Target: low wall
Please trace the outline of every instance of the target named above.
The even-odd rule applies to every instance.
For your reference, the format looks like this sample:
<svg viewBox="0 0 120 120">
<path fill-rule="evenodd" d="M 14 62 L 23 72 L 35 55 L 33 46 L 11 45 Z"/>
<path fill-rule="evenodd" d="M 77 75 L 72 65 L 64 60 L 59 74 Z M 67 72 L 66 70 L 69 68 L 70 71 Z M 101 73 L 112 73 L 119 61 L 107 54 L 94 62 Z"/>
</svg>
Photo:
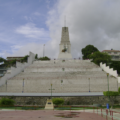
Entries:
<svg viewBox="0 0 120 120">
<path fill-rule="evenodd" d="M 120 83 L 120 77 L 118 77 L 118 83 Z"/>
<path fill-rule="evenodd" d="M 117 70 L 113 70 L 113 68 L 108 68 L 110 67 L 105 65 L 107 64 L 104 64 L 100 63 L 100 67 L 107 73 L 109 73 L 109 75 L 111 75 L 118 79 L 118 83 L 120 83 L 120 77 L 118 77 Z"/>
<path fill-rule="evenodd" d="M 110 67 L 105 65 L 107 64 L 104 64 L 100 63 L 100 67 L 107 73 L 108 73 L 113 76 L 117 78 L 118 77 L 117 70 L 113 70 L 113 68 L 108 68 Z"/>
<path fill-rule="evenodd" d="M 31 64 L 32 64 L 32 63 L 35 59 L 35 54 L 34 54 L 31 52 L 29 52 L 28 62 L 27 63 L 23 63 L 23 64 L 19 62 L 16 62 L 16 67 L 11 67 L 11 72 L 10 74 L 10 69 L 0 80 L 0 86 L 4 85 L 6 82 L 8 80 L 15 76 L 21 72 L 27 67 Z"/>
<path fill-rule="evenodd" d="M 108 101 L 108 97 L 104 96 L 82 96 L 78 97 L 59 97 L 62 98 L 65 100 L 64 105 L 68 105 L 68 103 L 71 105 L 87 105 L 98 104 L 98 103 L 103 105 L 107 105 L 106 104 Z M 18 105 L 44 105 L 46 104 L 46 100 L 50 97 L 22 97 L 10 96 L 12 97 L 8 97 L 6 98 L 10 98 L 14 100 L 15 100 L 17 106 Z M 116 96 L 118 97 L 113 97 L 114 103 L 115 104 L 119 104 L 120 98 L 120 96 Z M 2 98 L 4 97 L 0 97 L 0 99 Z M 54 96 L 53 98 L 55 98 Z"/>
</svg>

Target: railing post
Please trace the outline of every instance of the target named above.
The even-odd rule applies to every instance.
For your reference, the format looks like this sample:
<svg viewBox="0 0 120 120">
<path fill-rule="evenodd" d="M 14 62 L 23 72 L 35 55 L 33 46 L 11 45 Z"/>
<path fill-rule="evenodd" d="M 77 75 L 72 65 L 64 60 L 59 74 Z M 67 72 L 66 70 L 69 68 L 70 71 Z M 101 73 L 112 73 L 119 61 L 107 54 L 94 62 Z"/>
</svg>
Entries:
<svg viewBox="0 0 120 120">
<path fill-rule="evenodd" d="M 113 120 L 113 110 L 112 112 L 112 120 Z"/>
<path fill-rule="evenodd" d="M 102 107 L 101 109 L 101 117 L 102 115 Z"/>
<path fill-rule="evenodd" d="M 108 110 L 106 110 L 106 120 L 108 120 Z"/>
<path fill-rule="evenodd" d="M 97 116 L 98 114 L 98 106 L 97 108 Z"/>
</svg>

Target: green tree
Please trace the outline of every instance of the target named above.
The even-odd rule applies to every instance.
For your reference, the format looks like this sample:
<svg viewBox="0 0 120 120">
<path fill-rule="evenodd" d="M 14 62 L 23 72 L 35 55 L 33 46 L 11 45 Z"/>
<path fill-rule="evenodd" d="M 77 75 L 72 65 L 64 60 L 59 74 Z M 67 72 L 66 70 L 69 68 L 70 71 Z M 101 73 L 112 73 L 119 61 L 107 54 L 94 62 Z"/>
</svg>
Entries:
<svg viewBox="0 0 120 120">
<path fill-rule="evenodd" d="M 45 57 L 40 57 L 39 60 L 46 61 L 46 60 L 50 60 L 50 57 L 49 59 L 46 55 Z"/>
<path fill-rule="evenodd" d="M 13 106 L 15 102 L 14 100 L 7 98 L 2 98 L 0 101 L 0 105 L 8 105 Z"/>
<path fill-rule="evenodd" d="M 99 51 L 97 48 L 92 45 L 87 45 L 86 47 L 82 49 L 83 59 L 89 59 L 89 55 L 97 51 Z"/>
<path fill-rule="evenodd" d="M 23 62 L 27 62 L 27 60 L 29 56 L 27 55 L 21 59 L 22 64 Z"/>
<path fill-rule="evenodd" d="M 35 57 L 35 59 L 38 59 L 38 54 L 36 54 Z"/>
<path fill-rule="evenodd" d="M 110 68 L 114 68 L 112 69 L 117 70 L 117 73 L 120 74 L 120 61 L 111 61 Z"/>
<path fill-rule="evenodd" d="M 119 95 L 120 93 L 120 86 L 118 89 Z"/>
<path fill-rule="evenodd" d="M 5 59 L 1 57 L 0 58 L 0 64 L 2 62 L 6 62 L 6 59 Z"/>
<path fill-rule="evenodd" d="M 94 54 L 89 55 L 89 58 L 93 60 L 91 61 L 98 65 L 100 65 L 101 61 L 103 63 L 107 63 L 107 64 L 111 62 L 111 56 L 106 53 L 103 53 L 98 51 L 96 52 L 92 53 Z"/>
<path fill-rule="evenodd" d="M 16 63 L 16 59 L 13 60 L 9 62 L 11 65 L 17 64 Z"/>
<path fill-rule="evenodd" d="M 65 101 L 61 98 L 53 98 L 52 100 L 53 104 L 58 105 L 62 105 L 64 102 Z"/>
</svg>

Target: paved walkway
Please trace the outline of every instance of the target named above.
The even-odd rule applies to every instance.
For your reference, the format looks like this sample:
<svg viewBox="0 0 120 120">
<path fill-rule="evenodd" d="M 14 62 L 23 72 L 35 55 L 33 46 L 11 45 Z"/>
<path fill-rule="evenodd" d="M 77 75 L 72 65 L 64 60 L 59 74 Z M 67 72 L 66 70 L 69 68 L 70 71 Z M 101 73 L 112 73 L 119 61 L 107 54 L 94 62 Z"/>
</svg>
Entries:
<svg viewBox="0 0 120 120">
<path fill-rule="evenodd" d="M 70 120 L 105 120 L 105 118 L 101 117 L 101 116 L 94 113 L 82 112 L 78 111 L 80 112 L 77 111 L 73 112 L 74 111 L 69 112 L 71 111 L 61 111 L 45 110 L 30 110 L 26 111 L 0 111 L 0 120 L 42 120 L 40 119 L 45 120 L 66 120 L 66 118 L 69 119 L 70 117 Z"/>
</svg>

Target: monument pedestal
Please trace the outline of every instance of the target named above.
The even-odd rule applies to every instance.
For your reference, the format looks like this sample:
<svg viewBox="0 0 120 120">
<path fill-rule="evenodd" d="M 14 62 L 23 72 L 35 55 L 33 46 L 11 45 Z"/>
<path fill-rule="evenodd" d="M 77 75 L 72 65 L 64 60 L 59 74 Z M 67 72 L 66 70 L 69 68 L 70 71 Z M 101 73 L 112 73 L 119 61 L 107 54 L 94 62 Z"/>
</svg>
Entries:
<svg viewBox="0 0 120 120">
<path fill-rule="evenodd" d="M 45 104 L 45 109 L 54 109 L 54 105 L 53 104 L 52 99 L 47 99 L 46 106 Z"/>
<path fill-rule="evenodd" d="M 63 53 L 61 52 L 58 57 L 58 59 L 72 59 L 72 55 L 69 53 Z"/>
</svg>

